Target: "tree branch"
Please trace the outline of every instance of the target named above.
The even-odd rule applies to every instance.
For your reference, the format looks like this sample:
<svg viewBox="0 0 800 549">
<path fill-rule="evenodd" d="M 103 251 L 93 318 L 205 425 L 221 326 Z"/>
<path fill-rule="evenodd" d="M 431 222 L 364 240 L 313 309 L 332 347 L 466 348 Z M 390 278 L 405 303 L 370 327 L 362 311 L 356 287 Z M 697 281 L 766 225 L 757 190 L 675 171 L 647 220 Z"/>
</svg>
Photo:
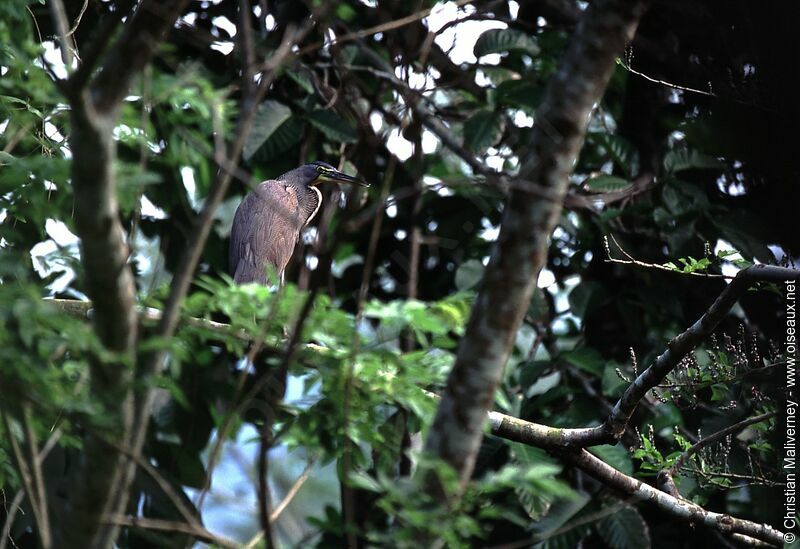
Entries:
<svg viewBox="0 0 800 549">
<path fill-rule="evenodd" d="M 127 17 L 136 1 L 133 0 L 125 0 L 114 4 L 115 9 L 103 19 L 88 46 L 82 49 L 81 61 L 77 69 L 69 78 L 69 90 L 78 91 L 84 89 L 101 60 L 102 55 L 108 44 L 121 19 Z"/>
<path fill-rule="evenodd" d="M 122 34 L 114 46 L 107 54 L 91 86 L 95 105 L 98 111 L 107 113 L 117 109 L 130 89 L 133 78 L 138 75 L 153 57 L 164 36 L 177 20 L 188 0 L 170 0 L 166 2 L 154 0 L 145 0 L 138 5 L 132 17 L 125 24 Z"/>
<path fill-rule="evenodd" d="M 723 533 L 740 534 L 779 546 L 783 546 L 783 533 L 765 524 L 758 524 L 753 522 L 706 510 L 696 504 L 669 495 L 622 473 L 591 454 L 585 449 L 562 452 L 556 454 L 563 460 L 579 468 L 595 478 L 606 486 L 642 501 L 647 501 L 655 505 L 662 511 L 672 516 L 685 521 L 706 526 Z"/>
<path fill-rule="evenodd" d="M 164 5 L 154 0 L 144 0 L 124 28 L 122 34 L 108 53 L 96 78 L 91 78 L 94 63 L 117 23 L 105 26 L 88 58 L 64 86 L 70 103 L 71 128 L 69 142 L 72 155 L 71 174 L 75 203 L 74 214 L 77 232 L 81 240 L 81 253 L 87 293 L 94 302 L 94 328 L 104 346 L 117 358 L 113 361 L 91 361 L 91 392 L 100 401 L 104 418 L 115 425 L 114 438 L 127 446 L 133 419 L 132 369 L 138 332 L 134 280 L 128 261 L 129 254 L 119 216 L 114 169 L 116 144 L 112 134 L 120 104 L 128 92 L 131 81 L 152 58 L 161 38 L 177 19 L 187 0 L 172 1 Z M 94 436 L 87 435 L 84 446 L 84 458 L 73 478 L 67 518 L 59 525 L 64 543 L 70 547 L 105 548 L 113 545 L 118 530 L 116 525 L 102 524 L 102 517 L 119 511 L 127 502 L 128 488 L 131 478 L 122 456 L 117 452 L 111 451 Z"/>
<path fill-rule="evenodd" d="M 777 412 L 770 412 L 748 418 L 718 431 L 709 436 L 702 439 L 683 452 L 666 472 L 671 476 L 677 473 L 692 456 L 707 446 L 725 438 L 730 434 L 738 432 L 749 426 L 766 420 L 776 416 Z"/>
<path fill-rule="evenodd" d="M 426 444 L 426 452 L 441 459 L 456 470 L 462 490 L 470 477 L 483 434 L 483 426 L 518 328 L 527 309 L 539 272 L 546 260 L 549 237 L 561 213 L 561 203 L 566 192 L 569 174 L 579 152 L 593 106 L 599 100 L 614 69 L 616 58 L 632 38 L 646 4 L 644 0 L 610 0 L 590 5 L 556 73 L 548 86 L 544 101 L 538 113 L 519 179 L 532 181 L 553 193 L 554 201 L 543 201 L 525 190 L 514 188 L 506 205 L 499 238 L 486 271 L 440 405 Z M 428 491 L 442 499 L 442 488 L 433 478 Z"/>
<path fill-rule="evenodd" d="M 603 425 L 586 431 L 574 442 L 580 446 L 589 446 L 598 444 L 613 443 L 619 440 L 639 403 L 650 390 L 662 382 L 666 375 L 676 367 L 681 360 L 715 330 L 717 326 L 729 312 L 744 292 L 757 282 L 772 282 L 777 283 L 800 278 L 800 270 L 768 265 L 755 265 L 739 272 L 702 316 L 691 326 L 668 343 L 667 350 L 658 357 L 653 364 L 643 371 L 625 391 Z"/>
<path fill-rule="evenodd" d="M 220 336 L 235 338 L 239 340 L 249 342 L 254 339 L 244 329 L 235 329 L 231 325 L 202 318 L 183 316 L 179 322 L 179 326 L 186 326 L 220 334 Z M 77 318 L 88 319 L 92 317 L 94 312 L 94 304 L 89 301 L 81 301 L 69 299 L 48 299 L 47 302 L 52 304 L 64 313 Z M 161 311 L 153 308 L 137 307 L 140 322 L 147 326 L 156 326 L 163 316 Z"/>
<path fill-rule="evenodd" d="M 241 546 L 234 541 L 222 538 L 212 533 L 203 527 L 175 521 L 141 517 L 133 517 L 121 515 L 111 515 L 104 519 L 104 523 L 114 525 L 115 527 L 124 526 L 147 529 L 166 532 L 187 534 L 201 541 L 222 547 L 234 549 Z"/>
<path fill-rule="evenodd" d="M 28 461 L 25 456 L 18 442 L 10 419 L 4 410 L 0 409 L 0 417 L 2 421 L 5 433 L 12 451 L 12 456 L 23 486 L 24 492 L 28 499 L 34 517 L 34 521 L 39 538 L 39 543 L 46 549 L 52 546 L 46 507 L 46 502 L 39 499 L 40 494 L 38 489 L 39 485 L 34 478 L 34 474 L 30 468 L 39 468 L 38 460 Z M 22 430 L 27 434 L 27 428 Z"/>
<path fill-rule="evenodd" d="M 562 460 L 576 466 L 594 477 L 605 486 L 612 488 L 642 501 L 649 501 L 665 512 L 682 520 L 705 525 L 724 533 L 736 532 L 771 543 L 778 539 L 782 539 L 782 533 L 766 525 L 759 525 L 749 521 L 707 511 L 701 507 L 680 498 L 673 497 L 621 472 L 595 457 L 584 449 L 570 448 L 571 433 L 577 433 L 581 431 L 576 429 L 560 429 L 526 421 L 491 410 L 487 415 L 491 433 L 499 438 L 546 449 Z M 428 396 L 439 399 L 438 395 L 425 391 Z"/>
</svg>

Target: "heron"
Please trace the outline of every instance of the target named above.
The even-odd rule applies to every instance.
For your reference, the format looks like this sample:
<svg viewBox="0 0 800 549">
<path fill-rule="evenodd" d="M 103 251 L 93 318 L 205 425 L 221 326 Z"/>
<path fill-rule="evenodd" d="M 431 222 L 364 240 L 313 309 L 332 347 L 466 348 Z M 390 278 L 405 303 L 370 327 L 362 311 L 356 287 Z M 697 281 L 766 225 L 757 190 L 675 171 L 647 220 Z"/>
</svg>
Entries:
<svg viewBox="0 0 800 549">
<path fill-rule="evenodd" d="M 348 175 L 321 161 L 316 161 L 291 170 L 273 180 L 264 181 L 245 197 L 236 210 L 233 221 L 229 251 L 229 268 L 236 284 L 255 282 L 267 285 L 267 268 L 274 267 L 282 285 L 284 280 L 284 272 L 299 239 L 301 230 L 313 220 L 322 203 L 322 194 L 318 187 L 321 182 L 351 183 L 365 187 L 370 185 L 359 178 Z"/>
</svg>

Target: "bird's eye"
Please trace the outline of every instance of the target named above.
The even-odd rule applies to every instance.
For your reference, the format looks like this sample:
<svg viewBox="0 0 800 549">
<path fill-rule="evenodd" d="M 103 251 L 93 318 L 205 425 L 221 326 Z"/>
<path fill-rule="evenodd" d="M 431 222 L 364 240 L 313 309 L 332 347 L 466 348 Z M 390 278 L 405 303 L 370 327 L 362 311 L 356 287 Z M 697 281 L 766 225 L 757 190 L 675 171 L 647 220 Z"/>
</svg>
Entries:
<svg viewBox="0 0 800 549">
<path fill-rule="evenodd" d="M 326 172 L 325 171 L 324 167 L 320 166 L 316 166 L 316 168 L 317 172 L 322 173 Z"/>
</svg>

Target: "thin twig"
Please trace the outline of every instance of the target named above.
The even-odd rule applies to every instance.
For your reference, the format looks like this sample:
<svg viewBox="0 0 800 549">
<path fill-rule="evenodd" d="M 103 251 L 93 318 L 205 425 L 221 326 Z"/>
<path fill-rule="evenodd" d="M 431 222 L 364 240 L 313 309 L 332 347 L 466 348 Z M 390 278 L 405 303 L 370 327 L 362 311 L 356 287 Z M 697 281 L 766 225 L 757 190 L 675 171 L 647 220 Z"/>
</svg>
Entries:
<svg viewBox="0 0 800 549">
<path fill-rule="evenodd" d="M 10 535 L 17 513 L 22 511 L 20 507 L 25 495 L 24 490 L 19 490 L 16 494 L 13 500 L 11 509 L 7 511 L 0 540 L 0 549 L 6 549 L 9 540 L 16 548 L 16 545 Z M 42 448 L 37 457 L 37 462 L 40 466 L 44 461 L 60 438 L 62 434 L 61 428 L 55 428 Z"/>
<path fill-rule="evenodd" d="M 732 279 L 736 275 L 729 275 L 709 273 L 702 273 L 694 271 L 689 272 L 681 270 L 664 265 L 644 262 L 636 259 L 629 254 L 617 241 L 613 235 L 603 236 L 608 258 L 604 261 L 610 263 L 614 263 L 626 265 L 633 265 L 650 269 L 659 270 L 675 274 L 679 274 L 705 278 L 724 279 Z M 608 244 L 608 236 L 609 236 L 614 243 L 627 259 L 627 260 L 616 259 L 611 256 Z"/>
<path fill-rule="evenodd" d="M 202 524 L 196 515 L 192 512 L 176 493 L 169 481 L 164 478 L 159 471 L 144 458 L 119 444 L 105 437 L 98 437 L 105 443 L 131 460 L 148 475 L 149 475 L 167 497 L 186 522 L 193 527 L 202 528 Z"/>
<path fill-rule="evenodd" d="M 350 355 L 345 380 L 343 404 L 343 422 L 342 431 L 344 435 L 342 454 L 342 503 L 346 538 L 349 547 L 357 547 L 357 538 L 353 492 L 348 477 L 351 471 L 351 461 L 352 443 L 347 434 L 347 426 L 350 412 L 354 379 L 354 370 L 359 350 L 360 340 L 359 325 L 363 316 L 363 305 L 366 299 L 369 288 L 377 246 L 383 219 L 383 215 L 376 215 L 374 218 L 357 301 Z M 396 164 L 396 157 L 392 155 L 385 173 L 381 194 L 380 203 L 385 203 L 387 197 L 393 181 Z"/>
<path fill-rule="evenodd" d="M 718 97 L 712 92 L 698 89 L 676 84 L 668 81 L 654 78 L 632 68 L 629 62 L 627 62 L 619 58 L 617 63 L 627 71 L 643 78 L 651 82 L 667 86 L 671 88 L 707 96 L 712 97 Z"/>
<path fill-rule="evenodd" d="M 230 324 L 218 322 L 202 318 L 182 316 L 179 325 L 217 333 L 223 336 L 229 337 L 248 342 L 254 339 L 243 329 L 235 329 Z M 94 304 L 90 301 L 81 301 L 69 299 L 47 299 L 46 302 L 52 304 L 66 314 L 84 319 L 90 319 L 93 312 Z M 147 326 L 152 326 L 162 319 L 162 311 L 147 307 L 137 307 L 140 321 Z"/>
<path fill-rule="evenodd" d="M 0 540 L 0 549 L 6 549 L 9 541 L 11 542 L 15 549 L 19 549 L 11 536 L 11 531 L 18 512 L 25 512 L 20 508 L 25 496 L 25 493 L 23 489 L 17 491 L 11 503 L 11 508 L 6 510 L 6 515 Z"/>
<path fill-rule="evenodd" d="M 73 52 L 69 43 L 71 40 L 68 28 L 68 21 L 66 11 L 62 0 L 50 0 L 51 15 L 58 33 L 61 53 L 61 57 L 67 71 L 71 70 L 73 59 Z"/>
<path fill-rule="evenodd" d="M 72 27 L 70 29 L 66 34 L 68 37 L 72 35 L 76 32 L 84 14 L 88 6 L 88 0 L 84 0 L 84 2 L 78 15 L 75 20 Z"/>
<path fill-rule="evenodd" d="M 132 527 L 165 532 L 187 534 L 203 542 L 214 544 L 227 548 L 235 549 L 241 546 L 236 542 L 216 535 L 204 528 L 195 526 L 185 523 L 160 519 L 141 517 L 134 517 L 122 515 L 114 515 L 103 518 L 105 523 L 120 526 Z"/>
<path fill-rule="evenodd" d="M 301 475 L 297 478 L 284 497 L 272 511 L 270 515 L 270 522 L 274 523 L 289 504 L 294 498 L 309 477 L 314 465 L 314 461 L 308 463 Z M 264 534 L 261 530 L 243 546 L 243 549 L 252 549 L 264 538 Z"/>
<path fill-rule="evenodd" d="M 751 425 L 765 421 L 776 416 L 777 413 L 773 411 L 748 418 L 729 426 L 701 439 L 682 453 L 668 470 L 669 475 L 675 475 L 687 461 L 695 454 L 707 446 L 725 438 L 730 434 L 735 433 Z"/>
<path fill-rule="evenodd" d="M 37 437 L 33 423 L 31 404 L 29 401 L 25 401 L 21 404 L 22 410 L 22 421 L 28 453 L 30 472 L 40 517 L 39 532 L 41 545 L 46 548 L 52 545 L 52 534 L 47 500 L 43 475 L 39 457 L 40 453 L 38 449 Z"/>
<path fill-rule="evenodd" d="M 82 49 L 81 63 L 69 79 L 69 86 L 74 93 L 84 89 L 92 74 L 99 64 L 104 53 L 121 20 L 129 15 L 132 8 L 135 4 L 135 0 L 126 0 L 115 4 L 115 10 L 104 17 L 88 46 Z"/>
<path fill-rule="evenodd" d="M 223 444 L 233 423 L 239 407 L 242 394 L 248 374 L 248 369 L 250 365 L 254 364 L 256 356 L 260 351 L 273 321 L 282 297 L 283 287 L 280 287 L 274 296 L 269 312 L 261 324 L 260 329 L 247 354 L 245 363 L 238 377 L 234 394 L 231 400 L 231 405 L 224 418 L 221 426 L 218 430 L 213 447 L 210 453 L 206 470 L 206 477 L 196 499 L 196 507 L 201 510 L 210 485 L 213 472 L 219 460 Z"/>
<path fill-rule="evenodd" d="M 10 419 L 4 409 L 0 408 L 0 419 L 2 420 L 4 428 L 12 450 L 12 455 L 14 459 L 16 467 L 22 481 L 24 490 L 30 504 L 40 541 L 41 545 L 47 549 L 50 545 L 49 530 L 43 521 L 43 516 L 38 499 L 38 493 L 26 459 L 14 433 L 13 426 Z"/>
<path fill-rule="evenodd" d="M 697 476 L 712 481 L 713 477 L 727 478 L 735 480 L 748 481 L 750 485 L 760 485 L 772 487 L 785 487 L 786 483 L 776 481 L 763 477 L 733 473 L 704 471 L 694 467 L 688 467 L 684 470 Z M 725 486 L 725 488 L 730 488 L 730 486 Z"/>
<path fill-rule="evenodd" d="M 256 381 L 245 400 L 253 398 L 261 392 L 269 382 L 277 378 L 277 385 L 280 390 L 271 395 L 272 400 L 268 400 L 266 413 L 262 429 L 259 449 L 258 468 L 259 472 L 258 487 L 259 506 L 262 529 L 268 549 L 274 548 L 274 541 L 271 536 L 270 500 L 268 486 L 268 452 L 277 437 L 273 436 L 272 427 L 275 411 L 284 395 L 287 375 L 295 353 L 298 347 L 305 323 L 310 315 L 319 287 L 314 287 L 309 293 L 296 321 L 286 347 L 286 351 L 282 362 L 276 371 L 267 372 Z"/>
<path fill-rule="evenodd" d="M 306 466 L 303 472 L 296 480 L 287 492 L 283 499 L 275 507 L 270 516 L 270 521 L 273 522 L 277 520 L 281 514 L 291 502 L 309 477 L 314 465 L 314 461 L 310 461 Z"/>
<path fill-rule="evenodd" d="M 336 37 L 327 44 L 323 42 L 318 42 L 305 47 L 298 52 L 299 57 L 318 50 L 325 45 L 332 46 L 341 44 L 399 28 L 420 20 L 428 16 L 438 6 L 436 6 L 416 12 L 407 16 L 358 31 L 345 34 L 339 37 Z M 459 7 L 468 4 L 471 0 L 457 0 L 454 6 Z"/>
</svg>

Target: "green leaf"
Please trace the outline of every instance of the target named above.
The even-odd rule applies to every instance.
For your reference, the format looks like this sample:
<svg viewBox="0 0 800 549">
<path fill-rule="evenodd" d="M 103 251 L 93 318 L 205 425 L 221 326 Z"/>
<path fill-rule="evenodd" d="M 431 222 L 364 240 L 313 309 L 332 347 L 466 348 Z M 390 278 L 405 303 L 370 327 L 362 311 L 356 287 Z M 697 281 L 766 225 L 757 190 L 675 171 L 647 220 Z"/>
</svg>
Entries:
<svg viewBox="0 0 800 549">
<path fill-rule="evenodd" d="M 632 178 L 637 175 L 639 167 L 639 158 L 638 153 L 634 146 L 626 139 L 619 135 L 600 132 L 594 132 L 589 134 L 589 140 L 593 143 L 603 148 L 613 161 L 625 174 L 628 178 Z"/>
<path fill-rule="evenodd" d="M 623 178 L 604 174 L 590 178 L 585 184 L 590 192 L 599 193 L 615 192 L 630 189 L 633 185 L 631 182 Z"/>
<path fill-rule="evenodd" d="M 456 288 L 460 291 L 468 290 L 474 288 L 482 279 L 485 267 L 479 260 L 467 260 L 458 267 L 455 276 L 455 282 Z"/>
<path fill-rule="evenodd" d="M 571 290 L 568 296 L 568 300 L 570 307 L 570 311 L 578 317 L 585 318 L 586 314 L 590 312 L 607 300 L 607 292 L 601 284 L 592 281 L 582 280 L 576 287 Z"/>
<path fill-rule="evenodd" d="M 334 112 L 329 110 L 318 109 L 307 114 L 308 121 L 326 136 L 333 141 L 341 143 L 354 143 L 358 141 L 358 134 L 354 128 L 346 121 Z"/>
<path fill-rule="evenodd" d="M 488 54 L 509 52 L 510 51 L 518 51 L 535 56 L 539 54 L 540 50 L 534 39 L 525 33 L 514 29 L 491 29 L 482 33 L 476 42 L 473 51 L 475 57 L 479 58 Z"/>
<path fill-rule="evenodd" d="M 728 399 L 728 387 L 724 384 L 719 384 L 715 384 L 711 386 L 712 391 L 711 402 L 719 402 Z"/>
<path fill-rule="evenodd" d="M 614 446 L 606 445 L 595 446 L 588 448 L 590 452 L 603 461 L 608 464 L 627 475 L 633 474 L 633 465 L 628 451 L 622 446 L 618 444 Z"/>
<path fill-rule="evenodd" d="M 336 16 L 340 19 L 349 22 L 353 21 L 357 14 L 355 10 L 350 6 L 346 4 L 340 4 L 336 9 Z"/>
<path fill-rule="evenodd" d="M 44 114 L 38 109 L 29 104 L 28 102 L 18 98 L 6 95 L 0 95 L 0 105 L 6 102 L 15 104 L 20 105 L 26 109 L 29 112 L 40 118 L 44 118 Z"/>
<path fill-rule="evenodd" d="M 483 109 L 478 111 L 464 123 L 464 144 L 471 150 L 479 153 L 484 151 L 489 147 L 498 142 L 502 135 L 505 127 L 505 121 L 503 116 L 499 113 L 494 112 L 488 109 Z"/>
<path fill-rule="evenodd" d="M 632 507 L 627 507 L 607 517 L 598 523 L 597 530 L 600 535 L 612 549 L 648 549 L 651 545 L 649 528 L 637 510 Z"/>
<path fill-rule="evenodd" d="M 690 169 L 722 169 L 725 165 L 716 158 L 703 154 L 695 150 L 681 149 L 677 149 L 668 152 L 665 156 L 663 162 L 664 169 L 668 174 Z"/>
<path fill-rule="evenodd" d="M 522 387 L 526 389 L 532 386 L 542 375 L 542 374 L 553 366 L 550 361 L 540 360 L 538 361 L 524 362 L 519 365 L 519 380 Z"/>
<path fill-rule="evenodd" d="M 731 243 L 733 247 L 739 250 L 744 260 L 748 260 L 754 257 L 764 263 L 771 263 L 775 262 L 775 257 L 765 243 L 768 239 L 765 227 L 757 220 L 743 212 L 729 212 L 726 216 L 715 215 L 709 217 L 710 221 L 724 233 L 725 239 Z M 743 268 L 749 266 L 749 262 L 739 267 Z"/>
<path fill-rule="evenodd" d="M 380 484 L 372 477 L 362 472 L 353 472 L 348 475 L 348 484 L 353 487 L 363 490 L 374 492 L 378 492 L 382 491 Z"/>
<path fill-rule="evenodd" d="M 532 525 L 532 529 L 537 535 L 537 537 L 546 538 L 553 534 L 584 508 L 591 498 L 588 494 L 578 492 L 575 498 L 556 501 L 543 519 Z"/>
<path fill-rule="evenodd" d="M 618 364 L 614 362 L 609 362 L 605 367 L 603 374 L 601 385 L 603 394 L 610 397 L 616 397 L 620 396 L 624 389 L 629 385 L 617 375 Z"/>
<path fill-rule="evenodd" d="M 529 398 L 538 395 L 544 394 L 556 387 L 561 383 L 561 373 L 557 371 L 546 375 L 540 376 L 535 383 L 529 387 L 525 394 Z"/>
<path fill-rule="evenodd" d="M 302 137 L 304 125 L 301 119 L 293 115 L 277 128 L 272 134 L 253 155 L 252 160 L 259 162 L 266 162 L 276 157 L 282 153 L 290 149 L 298 143 Z"/>
<path fill-rule="evenodd" d="M 499 84 L 495 90 L 494 95 L 496 104 L 508 106 L 518 107 L 531 112 L 538 108 L 542 100 L 544 89 L 541 85 L 528 79 L 519 79 L 515 80 L 508 80 Z"/>
<path fill-rule="evenodd" d="M 267 100 L 259 106 L 253 120 L 252 129 L 244 146 L 243 153 L 243 158 L 248 161 L 253 155 L 276 131 L 281 125 L 291 117 L 291 110 L 286 106 L 276 101 L 271 100 Z"/>
<path fill-rule="evenodd" d="M 605 361 L 600 353 L 595 349 L 588 347 L 583 347 L 562 353 L 561 358 L 566 361 L 584 371 L 600 376 L 604 370 Z"/>
<path fill-rule="evenodd" d="M 315 91 L 312 83 L 310 79 L 305 72 L 288 69 L 284 72 L 288 76 L 296 83 L 305 91 L 309 94 L 311 94 Z"/>
<path fill-rule="evenodd" d="M 526 445 L 521 443 L 506 441 L 516 462 L 527 467 L 544 464 L 554 466 L 559 465 L 559 462 L 544 450 L 540 448 Z"/>
</svg>

